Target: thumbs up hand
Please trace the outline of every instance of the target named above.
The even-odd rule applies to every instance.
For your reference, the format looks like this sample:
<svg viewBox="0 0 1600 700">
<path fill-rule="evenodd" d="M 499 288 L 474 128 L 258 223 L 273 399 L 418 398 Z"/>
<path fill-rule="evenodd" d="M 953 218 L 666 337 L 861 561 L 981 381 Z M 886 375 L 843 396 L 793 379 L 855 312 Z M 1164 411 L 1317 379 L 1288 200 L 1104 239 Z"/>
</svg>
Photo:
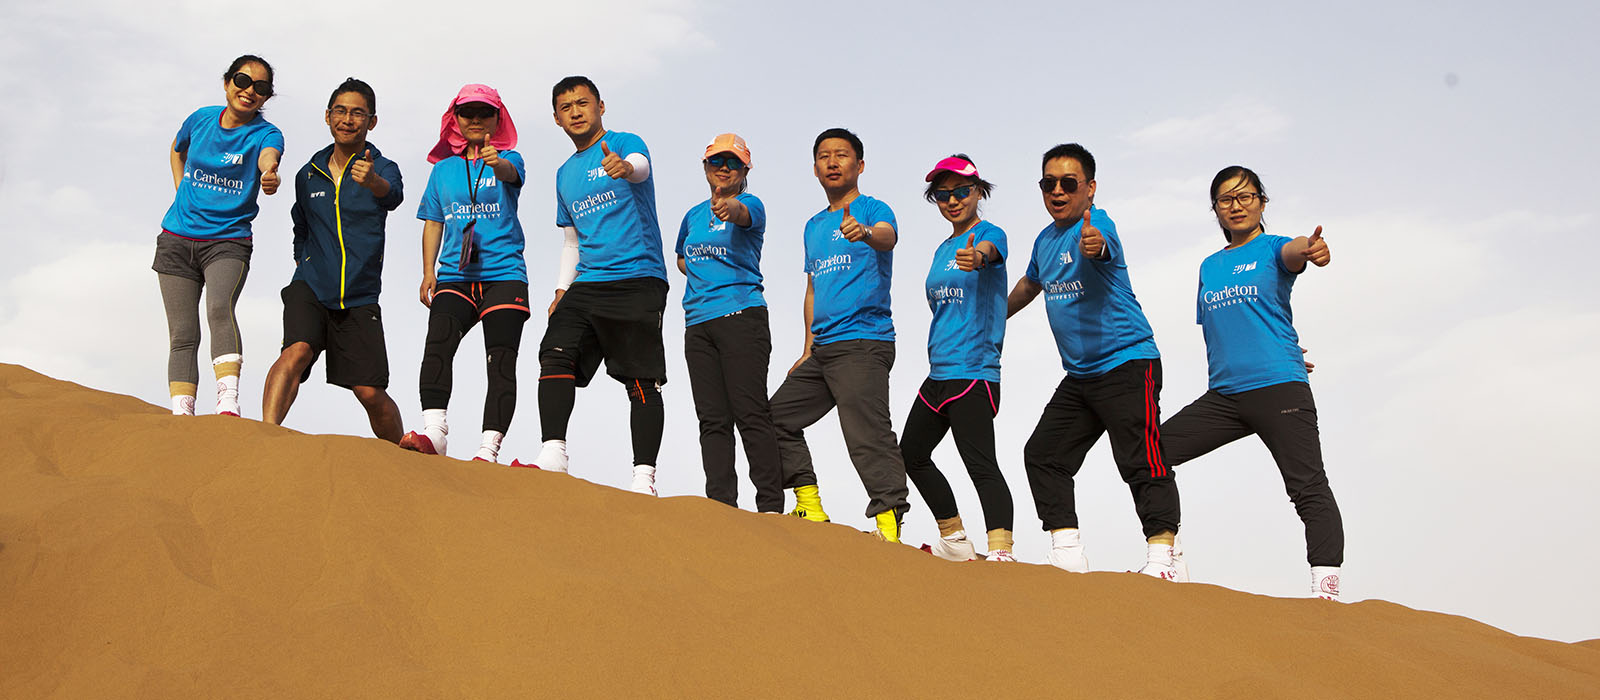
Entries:
<svg viewBox="0 0 1600 700">
<path fill-rule="evenodd" d="M 281 183 L 281 177 L 277 174 L 278 164 L 278 160 L 273 160 L 262 174 L 260 179 L 261 189 L 264 194 L 269 195 L 274 195 Z"/>
<path fill-rule="evenodd" d="M 969 234 L 966 248 L 957 249 L 955 260 L 959 269 L 965 271 L 974 271 L 984 266 L 985 262 L 984 256 L 975 248 L 975 234 Z"/>
<path fill-rule="evenodd" d="M 1087 208 L 1083 214 L 1082 225 L 1080 232 L 1080 247 L 1084 256 L 1093 259 L 1100 259 L 1106 250 L 1105 241 L 1100 231 L 1091 224 L 1091 213 Z"/>
<path fill-rule="evenodd" d="M 373 175 L 373 162 L 370 148 L 364 152 L 363 156 L 351 164 L 349 171 L 351 179 L 358 184 L 369 189 L 374 186 L 375 182 Z"/>
<path fill-rule="evenodd" d="M 633 165 L 615 154 L 610 150 L 608 144 L 602 141 L 601 146 L 603 157 L 601 165 L 605 173 L 613 179 L 624 179 L 632 175 L 634 171 Z"/>
<path fill-rule="evenodd" d="M 730 221 L 732 217 L 732 213 L 729 205 L 729 201 L 725 196 L 722 186 L 716 186 L 713 191 L 713 195 L 710 201 L 710 209 L 713 216 L 722 221 Z"/>
<path fill-rule="evenodd" d="M 848 202 L 842 209 L 843 215 L 839 231 L 844 238 L 852 242 L 860 242 L 869 239 L 872 233 L 870 228 L 863 225 L 851 215 Z"/>
<path fill-rule="evenodd" d="M 1327 243 L 1322 237 L 1322 228 L 1319 224 L 1308 240 L 1307 248 L 1301 253 L 1307 261 L 1320 267 L 1328 265 L 1331 260 L 1331 254 Z"/>
<path fill-rule="evenodd" d="M 497 149 L 494 148 L 491 143 L 491 135 L 486 133 L 479 148 L 479 156 L 483 161 L 485 166 L 491 169 L 496 168 L 500 162 Z"/>
</svg>

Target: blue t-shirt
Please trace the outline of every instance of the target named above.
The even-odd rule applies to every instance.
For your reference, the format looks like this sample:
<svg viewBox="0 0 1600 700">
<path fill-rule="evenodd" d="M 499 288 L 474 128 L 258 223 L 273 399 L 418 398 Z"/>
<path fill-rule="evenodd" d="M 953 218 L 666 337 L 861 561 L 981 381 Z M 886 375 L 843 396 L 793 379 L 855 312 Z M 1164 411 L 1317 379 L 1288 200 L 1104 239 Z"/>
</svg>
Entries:
<svg viewBox="0 0 1600 700">
<path fill-rule="evenodd" d="M 525 239 L 517 214 L 520 189 L 525 179 L 524 159 L 515 150 L 502 150 L 497 154 L 514 165 L 517 175 L 517 184 L 502 182 L 480 158 L 469 161 L 457 154 L 434 164 L 416 215 L 419 219 L 444 223 L 444 230 L 437 262 L 437 279 L 442 282 L 485 281 L 527 281 L 524 253 Z M 474 247 L 477 253 L 464 269 L 459 267 L 463 233 L 469 222 L 474 222 Z M 471 198 L 475 182 L 476 205 Z"/>
<path fill-rule="evenodd" d="M 690 209 L 683 218 L 675 247 L 676 254 L 685 259 L 688 283 L 683 299 L 686 326 L 691 326 L 747 308 L 765 306 L 763 294 L 763 277 L 760 266 L 766 220 L 764 205 L 755 195 L 740 193 L 736 198 L 749 209 L 751 224 L 745 227 L 717 219 L 711 212 L 709 199 Z"/>
<path fill-rule="evenodd" d="M 1284 267 L 1280 252 L 1292 238 L 1263 234 L 1238 248 L 1221 250 L 1207 257 L 1200 266 L 1197 302 L 1197 321 L 1202 327 L 1208 351 L 1209 388 L 1223 394 L 1232 394 L 1282 383 L 1308 381 L 1290 306 L 1290 296 L 1297 274 Z"/>
<path fill-rule="evenodd" d="M 657 215 L 652 172 L 643 182 L 637 184 L 609 177 L 601 166 L 604 155 L 599 143 L 604 143 L 620 159 L 637 152 L 649 159 L 649 152 L 641 138 L 630 133 L 609 130 L 593 145 L 572 155 L 558 170 L 556 178 L 557 227 L 575 226 L 579 235 L 579 261 L 576 282 L 601 282 L 643 277 L 666 278 L 661 231 Z"/>
<path fill-rule="evenodd" d="M 1097 377 L 1131 360 L 1160 358 L 1150 326 L 1132 290 L 1122 247 L 1113 221 L 1100 208 L 1092 208 L 1091 223 L 1100 230 L 1109 254 L 1106 260 L 1085 260 L 1080 250 L 1081 220 L 1062 230 L 1052 222 L 1044 228 L 1035 240 L 1027 277 L 1043 287 L 1047 314 L 1065 370 L 1072 376 Z"/>
<path fill-rule="evenodd" d="M 968 232 L 946 239 L 935 251 L 926 282 L 926 296 L 933 315 L 929 330 L 928 350 L 930 371 L 929 378 L 937 380 L 978 379 L 1000 382 L 1000 360 L 1006 322 L 1007 300 L 1007 276 L 1004 259 L 1008 254 L 1006 235 L 1002 229 L 986 221 L 980 221 Z M 977 244 L 989 240 L 998 250 L 1000 257 L 977 271 L 962 271 L 956 264 L 956 252 L 967 247 L 969 236 L 975 236 Z"/>
<path fill-rule="evenodd" d="M 231 239 L 252 237 L 251 222 L 258 212 L 257 198 L 261 172 L 257 163 L 263 148 L 284 150 L 284 141 L 281 131 L 258 112 L 250 122 L 230 129 L 221 127 L 222 105 L 198 109 L 185 120 L 176 135 L 175 151 L 185 153 L 184 173 L 174 201 L 163 218 L 162 229 L 188 238 L 205 239 Z M 280 167 L 280 176 L 287 176 Z"/>
<path fill-rule="evenodd" d="M 844 212 L 824 209 L 809 219 L 804 228 L 805 272 L 811 276 L 813 291 L 813 315 L 811 327 L 816 345 L 858 339 L 891 341 L 895 340 L 890 301 L 893 253 L 871 248 L 865 241 L 851 242 L 840 233 Z M 898 229 L 893 212 L 885 203 L 865 195 L 859 195 L 848 204 L 852 217 L 864 226 L 870 227 L 880 222 L 886 222 Z"/>
</svg>

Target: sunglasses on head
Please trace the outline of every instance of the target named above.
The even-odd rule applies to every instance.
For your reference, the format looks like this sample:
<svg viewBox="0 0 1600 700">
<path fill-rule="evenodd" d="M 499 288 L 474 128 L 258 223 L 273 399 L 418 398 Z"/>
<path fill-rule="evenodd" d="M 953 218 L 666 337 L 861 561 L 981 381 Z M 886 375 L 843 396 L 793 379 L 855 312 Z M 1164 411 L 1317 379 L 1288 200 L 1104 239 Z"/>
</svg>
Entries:
<svg viewBox="0 0 1600 700">
<path fill-rule="evenodd" d="M 744 167 L 743 162 L 735 155 L 725 153 L 711 156 L 705 159 L 705 164 L 709 167 L 716 169 L 725 167 L 731 170 L 738 170 Z"/>
<path fill-rule="evenodd" d="M 963 200 L 969 196 L 974 188 L 972 185 L 965 185 L 950 189 L 935 189 L 931 193 L 935 202 L 946 202 L 953 196 L 959 200 Z"/>
<path fill-rule="evenodd" d="M 487 119 L 498 115 L 498 110 L 491 106 L 480 103 L 469 103 L 469 104 L 458 106 L 455 111 L 456 116 L 468 119 Z"/>
<path fill-rule="evenodd" d="M 256 80 L 247 73 L 241 71 L 236 73 L 231 77 L 231 81 L 234 86 L 241 90 L 253 88 L 255 93 L 262 97 L 271 97 L 273 93 L 271 82 L 264 80 Z"/>
<path fill-rule="evenodd" d="M 1068 194 L 1074 193 L 1078 190 L 1079 182 L 1076 178 L 1058 178 L 1046 176 L 1039 180 L 1038 184 L 1042 192 L 1047 193 L 1055 192 L 1058 182 L 1063 191 Z"/>
</svg>

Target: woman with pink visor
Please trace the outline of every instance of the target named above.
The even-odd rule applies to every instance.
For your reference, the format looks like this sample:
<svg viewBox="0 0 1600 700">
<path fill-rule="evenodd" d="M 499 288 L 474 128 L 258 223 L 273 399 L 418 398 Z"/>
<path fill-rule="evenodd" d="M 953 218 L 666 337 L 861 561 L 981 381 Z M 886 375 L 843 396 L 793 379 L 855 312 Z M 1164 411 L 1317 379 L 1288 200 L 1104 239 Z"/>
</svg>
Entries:
<svg viewBox="0 0 1600 700">
<path fill-rule="evenodd" d="M 903 429 L 900 446 L 908 475 L 936 519 L 941 537 L 927 548 L 939 557 L 960 562 L 976 559 L 975 547 L 966 534 L 951 486 L 932 461 L 932 451 L 952 431 L 955 444 L 978 493 L 988 533 L 988 560 L 1013 562 L 1013 500 L 996 458 L 994 424 L 1000 399 L 1000 361 L 1007 310 L 1006 234 L 997 226 L 980 218 L 980 203 L 994 189 L 964 153 L 940 160 L 927 175 L 925 196 L 952 225 L 952 233 L 936 247 L 925 285 L 927 301 L 932 311 L 928 345 L 930 374 L 919 390 Z"/>
<path fill-rule="evenodd" d="M 523 157 L 514 150 L 517 140 L 516 128 L 496 89 L 473 83 L 462 88 L 442 115 L 439 140 L 428 156 L 433 168 L 417 214 L 423 222 L 423 276 L 418 298 L 430 311 L 419 381 L 423 428 L 403 436 L 399 446 L 428 454 L 446 454 L 448 426 L 445 414 L 451 393 L 453 360 L 462 338 L 475 325 L 482 322 L 487 361 L 487 393 L 484 406 L 481 443 L 473 459 L 495 462 L 516 406 L 516 366 L 523 325 L 530 316 L 523 232 L 517 215 L 518 197 L 526 175 Z"/>
</svg>

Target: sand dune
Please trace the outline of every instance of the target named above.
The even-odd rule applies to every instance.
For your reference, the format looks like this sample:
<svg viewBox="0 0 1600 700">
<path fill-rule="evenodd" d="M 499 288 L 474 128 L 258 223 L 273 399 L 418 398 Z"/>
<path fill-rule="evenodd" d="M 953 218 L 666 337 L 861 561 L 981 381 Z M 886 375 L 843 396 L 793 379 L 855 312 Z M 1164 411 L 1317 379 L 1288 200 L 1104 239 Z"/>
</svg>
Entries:
<svg viewBox="0 0 1600 700">
<path fill-rule="evenodd" d="M 563 476 L 406 453 L 378 440 L 302 434 L 248 420 L 209 416 L 181 419 L 130 397 L 98 392 L 0 364 L 0 417 L 12 438 L 0 470 L 0 695 L 6 698 L 573 697 L 1296 697 L 1600 697 L 1600 640 L 1571 644 L 1519 637 L 1471 620 L 1374 601 L 1350 605 L 1261 597 L 1200 584 L 1174 585 L 1130 574 L 1068 574 L 1043 566 L 948 562 L 841 527 L 736 511 L 698 497 L 652 499 Z"/>
</svg>

